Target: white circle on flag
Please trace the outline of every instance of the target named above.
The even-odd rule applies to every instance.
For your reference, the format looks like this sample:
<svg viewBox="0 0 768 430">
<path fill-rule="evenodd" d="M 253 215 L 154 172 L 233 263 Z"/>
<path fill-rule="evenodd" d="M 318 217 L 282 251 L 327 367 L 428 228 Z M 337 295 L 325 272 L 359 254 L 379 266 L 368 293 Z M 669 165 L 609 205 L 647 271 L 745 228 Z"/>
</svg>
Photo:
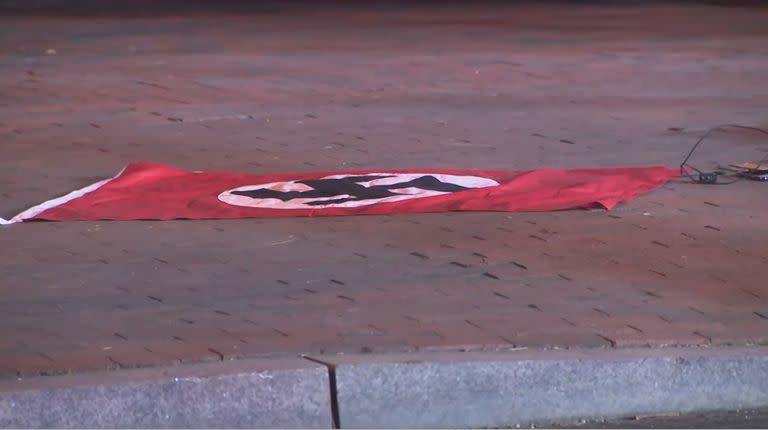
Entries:
<svg viewBox="0 0 768 430">
<path fill-rule="evenodd" d="M 295 180 L 242 186 L 222 192 L 217 199 L 231 205 L 256 208 L 283 209 L 353 208 L 380 203 L 401 201 L 436 196 L 474 189 L 499 186 L 498 182 L 485 177 L 426 173 L 366 173 L 364 174 L 339 174 L 311 180 L 299 179 Z"/>
</svg>

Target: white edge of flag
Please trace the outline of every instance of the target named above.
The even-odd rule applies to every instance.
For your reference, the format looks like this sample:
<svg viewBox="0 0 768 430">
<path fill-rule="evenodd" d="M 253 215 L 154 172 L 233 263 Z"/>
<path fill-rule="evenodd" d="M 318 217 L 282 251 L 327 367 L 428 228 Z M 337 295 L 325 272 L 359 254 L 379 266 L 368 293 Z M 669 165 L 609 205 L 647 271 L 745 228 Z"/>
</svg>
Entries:
<svg viewBox="0 0 768 430">
<path fill-rule="evenodd" d="M 49 200 L 28 209 L 8 220 L 0 218 L 0 225 L 7 225 L 22 222 L 28 219 L 30 219 L 49 209 L 62 205 L 70 201 L 81 197 L 100 188 L 100 187 L 121 176 L 125 169 L 122 169 L 118 174 L 110 178 L 102 180 L 77 190 L 71 192 L 63 196 Z"/>
</svg>

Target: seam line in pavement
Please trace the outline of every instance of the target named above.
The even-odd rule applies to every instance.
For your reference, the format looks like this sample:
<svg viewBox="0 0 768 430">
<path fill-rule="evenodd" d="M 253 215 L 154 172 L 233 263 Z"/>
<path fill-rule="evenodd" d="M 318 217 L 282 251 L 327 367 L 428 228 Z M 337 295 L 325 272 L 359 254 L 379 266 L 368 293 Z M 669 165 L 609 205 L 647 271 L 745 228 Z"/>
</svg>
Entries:
<svg viewBox="0 0 768 430">
<path fill-rule="evenodd" d="M 338 398 L 335 365 L 321 360 L 320 360 L 304 355 L 300 356 L 309 361 L 325 366 L 328 370 L 330 394 L 330 401 L 332 420 L 333 429 L 341 429 Z"/>
</svg>

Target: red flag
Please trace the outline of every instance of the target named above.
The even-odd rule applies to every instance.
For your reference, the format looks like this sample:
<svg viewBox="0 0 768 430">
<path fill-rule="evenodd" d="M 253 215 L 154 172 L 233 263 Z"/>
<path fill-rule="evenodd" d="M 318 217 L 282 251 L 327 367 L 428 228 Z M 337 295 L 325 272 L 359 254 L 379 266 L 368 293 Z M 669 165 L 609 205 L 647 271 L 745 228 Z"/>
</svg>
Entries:
<svg viewBox="0 0 768 430">
<path fill-rule="evenodd" d="M 133 163 L 116 176 L 36 206 L 4 223 L 34 220 L 62 221 L 69 220 L 136 220 L 215 219 L 351 215 L 459 211 L 545 211 L 600 207 L 610 209 L 619 203 L 651 190 L 680 175 L 677 170 L 665 167 L 639 167 L 635 168 L 511 171 L 434 169 L 388 170 L 373 169 L 364 171 L 256 175 L 216 172 L 193 172 L 153 163 Z"/>
</svg>

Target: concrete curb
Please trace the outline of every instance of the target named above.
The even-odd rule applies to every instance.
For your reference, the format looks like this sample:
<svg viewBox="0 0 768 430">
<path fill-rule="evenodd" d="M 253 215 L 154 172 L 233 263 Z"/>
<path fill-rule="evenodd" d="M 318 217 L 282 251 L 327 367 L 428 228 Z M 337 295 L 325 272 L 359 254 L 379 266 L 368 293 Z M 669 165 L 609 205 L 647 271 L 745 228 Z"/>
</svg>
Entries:
<svg viewBox="0 0 768 430">
<path fill-rule="evenodd" d="M 327 368 L 295 357 L 282 359 L 254 359 L 152 369 L 141 369 L 0 381 L 0 427 L 5 428 L 280 428 L 329 428 L 331 424 L 330 388 Z"/>
<path fill-rule="evenodd" d="M 690 412 L 723 409 L 758 408 L 768 405 L 768 347 L 740 348 L 695 348 L 520 351 L 492 352 L 448 352 L 319 356 L 254 359 L 159 368 L 126 370 L 0 381 L 0 427 L 116 428 L 329 428 L 335 420 L 341 428 L 501 427 L 531 423 L 670 412 Z"/>
<path fill-rule="evenodd" d="M 329 364 L 335 372 L 339 424 L 343 428 L 491 427 L 582 418 L 610 417 L 678 411 L 685 412 L 723 409 L 754 408 L 768 405 L 768 347 L 749 348 L 689 348 L 571 351 L 522 351 L 502 353 L 425 353 L 394 355 L 316 356 L 312 358 Z"/>
</svg>

